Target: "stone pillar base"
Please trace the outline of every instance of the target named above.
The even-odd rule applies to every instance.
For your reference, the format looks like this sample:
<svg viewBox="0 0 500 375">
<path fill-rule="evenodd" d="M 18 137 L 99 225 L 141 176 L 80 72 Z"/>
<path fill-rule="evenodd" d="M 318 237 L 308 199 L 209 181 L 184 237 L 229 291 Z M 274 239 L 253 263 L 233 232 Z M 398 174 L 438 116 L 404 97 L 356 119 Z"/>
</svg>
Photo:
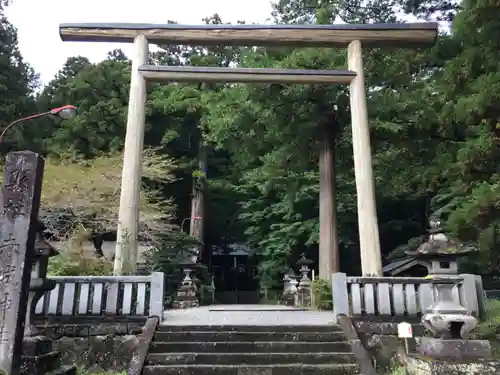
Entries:
<svg viewBox="0 0 500 375">
<path fill-rule="evenodd" d="M 76 366 L 60 366 L 59 363 L 60 354 L 52 349 L 52 340 L 44 336 L 35 336 L 31 337 L 23 337 L 23 349 L 21 360 L 20 375 L 44 375 L 48 374 L 69 375 L 76 375 L 77 371 Z"/>
<path fill-rule="evenodd" d="M 199 307 L 199 301 L 195 298 L 187 300 L 177 300 L 173 302 L 172 308 L 175 309 L 186 309 L 190 308 Z"/>
<path fill-rule="evenodd" d="M 480 340 L 442 339 L 426 337 L 421 337 L 417 350 L 420 355 L 440 360 L 453 360 L 491 358 L 491 346 L 488 340 Z"/>
<path fill-rule="evenodd" d="M 185 285 L 180 288 L 174 301 L 172 307 L 175 309 L 184 309 L 191 308 L 199 306 L 199 302 L 197 298 L 196 293 L 194 290 L 193 285 Z"/>
<path fill-rule="evenodd" d="M 450 361 L 438 360 L 422 357 L 415 355 L 410 355 L 405 358 L 406 365 L 405 368 L 408 375 L 492 375 L 500 373 L 500 361 L 480 359 L 472 360 Z"/>
</svg>

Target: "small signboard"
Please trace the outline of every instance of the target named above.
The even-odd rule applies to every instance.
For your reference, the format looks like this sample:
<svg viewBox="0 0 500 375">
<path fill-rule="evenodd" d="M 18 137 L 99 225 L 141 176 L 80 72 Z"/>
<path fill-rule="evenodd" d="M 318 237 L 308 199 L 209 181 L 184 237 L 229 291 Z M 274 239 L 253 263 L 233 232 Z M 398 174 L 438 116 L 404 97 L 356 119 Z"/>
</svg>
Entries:
<svg viewBox="0 0 500 375">
<path fill-rule="evenodd" d="M 401 338 L 413 338 L 412 327 L 410 323 L 402 322 L 403 323 L 399 323 L 397 327 L 398 329 L 398 337 Z"/>
</svg>

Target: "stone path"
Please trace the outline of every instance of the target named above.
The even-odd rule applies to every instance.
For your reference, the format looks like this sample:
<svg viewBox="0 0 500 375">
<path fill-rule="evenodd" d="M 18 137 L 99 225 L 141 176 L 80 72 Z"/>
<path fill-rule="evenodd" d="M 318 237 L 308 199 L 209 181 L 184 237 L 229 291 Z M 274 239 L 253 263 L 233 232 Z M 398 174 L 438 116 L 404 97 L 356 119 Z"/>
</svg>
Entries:
<svg viewBox="0 0 500 375">
<path fill-rule="evenodd" d="M 184 325 L 189 326 L 216 325 L 252 325 L 262 326 L 281 325 L 286 326 L 303 325 L 318 326 L 332 324 L 333 320 L 333 316 L 332 312 L 307 310 L 284 306 L 270 305 L 214 305 L 187 309 L 183 310 L 167 310 L 164 315 L 162 326 L 175 326 Z"/>
</svg>

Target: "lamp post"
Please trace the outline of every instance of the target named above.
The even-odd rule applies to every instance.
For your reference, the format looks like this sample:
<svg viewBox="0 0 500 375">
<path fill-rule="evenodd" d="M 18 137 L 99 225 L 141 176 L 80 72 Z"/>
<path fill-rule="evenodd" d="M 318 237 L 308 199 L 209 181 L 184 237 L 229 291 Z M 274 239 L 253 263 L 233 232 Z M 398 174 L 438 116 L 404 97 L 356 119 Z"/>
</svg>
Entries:
<svg viewBox="0 0 500 375">
<path fill-rule="evenodd" d="M 77 107 L 71 105 L 67 105 L 52 109 L 50 111 L 39 113 L 18 119 L 10 123 L 0 134 L 0 145 L 2 144 L 5 133 L 12 127 L 17 124 L 27 121 L 47 116 L 58 116 L 65 120 L 70 119 L 76 116 Z"/>
</svg>

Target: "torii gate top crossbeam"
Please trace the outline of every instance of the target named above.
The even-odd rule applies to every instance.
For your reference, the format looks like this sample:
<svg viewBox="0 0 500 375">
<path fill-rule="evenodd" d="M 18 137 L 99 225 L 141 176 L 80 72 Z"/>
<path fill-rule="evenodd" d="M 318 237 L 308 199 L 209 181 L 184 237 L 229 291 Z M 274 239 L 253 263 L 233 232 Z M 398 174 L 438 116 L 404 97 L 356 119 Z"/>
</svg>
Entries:
<svg viewBox="0 0 500 375">
<path fill-rule="evenodd" d="M 161 44 L 208 45 L 267 46 L 273 45 L 278 46 L 289 45 L 299 47 L 331 47 L 335 46 L 346 47 L 352 40 L 359 40 L 364 46 L 377 47 L 389 47 L 412 48 L 431 46 L 435 44 L 438 34 L 438 24 L 430 22 L 424 23 L 370 24 L 304 25 L 207 25 L 151 24 L 97 23 L 81 23 L 61 24 L 59 28 L 61 39 L 65 41 L 124 42 L 132 42 L 136 36 L 142 34 L 152 43 Z"/>
</svg>

